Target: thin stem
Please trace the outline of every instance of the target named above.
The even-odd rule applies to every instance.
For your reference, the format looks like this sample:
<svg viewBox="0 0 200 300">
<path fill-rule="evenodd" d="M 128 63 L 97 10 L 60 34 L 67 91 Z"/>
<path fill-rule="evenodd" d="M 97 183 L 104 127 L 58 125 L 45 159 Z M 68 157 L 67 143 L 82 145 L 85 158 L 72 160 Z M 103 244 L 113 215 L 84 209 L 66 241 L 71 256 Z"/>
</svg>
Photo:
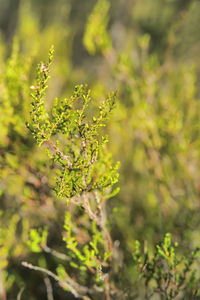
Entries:
<svg viewBox="0 0 200 300">
<path fill-rule="evenodd" d="M 23 292 L 25 288 L 23 287 L 22 287 L 19 292 L 17 296 L 17 300 L 21 300 L 21 297 Z"/>
<path fill-rule="evenodd" d="M 5 290 L 3 280 L 2 270 L 0 268 L 0 297 L 2 300 L 6 300 L 7 299 Z"/>
<path fill-rule="evenodd" d="M 68 282 L 65 281 L 61 279 L 55 274 L 47 269 L 36 266 L 33 265 L 26 262 L 22 262 L 22 265 L 27 268 L 38 271 L 42 272 L 53 278 L 64 288 L 65 288 L 71 292 L 76 298 L 80 297 L 80 298 L 84 299 L 82 294 L 87 294 L 85 293 L 92 292 L 87 288 L 82 286 L 76 283 L 69 277 L 67 277 Z M 81 295 L 80 293 L 81 291 Z"/>
<path fill-rule="evenodd" d="M 71 258 L 68 256 L 55 250 L 50 248 L 45 244 L 41 244 L 42 249 L 47 253 L 49 253 L 56 257 L 60 259 L 69 261 Z"/>
<path fill-rule="evenodd" d="M 47 295 L 47 299 L 50 300 L 54 300 L 53 294 L 53 290 L 52 285 L 50 280 L 47 276 L 44 278 L 45 286 L 46 284 Z"/>
<path fill-rule="evenodd" d="M 62 158 L 68 162 L 68 168 L 71 169 L 72 167 L 72 162 L 71 164 L 69 156 L 65 155 L 54 143 L 51 139 L 48 139 L 47 142 L 51 145 L 54 150 L 60 154 Z"/>
</svg>

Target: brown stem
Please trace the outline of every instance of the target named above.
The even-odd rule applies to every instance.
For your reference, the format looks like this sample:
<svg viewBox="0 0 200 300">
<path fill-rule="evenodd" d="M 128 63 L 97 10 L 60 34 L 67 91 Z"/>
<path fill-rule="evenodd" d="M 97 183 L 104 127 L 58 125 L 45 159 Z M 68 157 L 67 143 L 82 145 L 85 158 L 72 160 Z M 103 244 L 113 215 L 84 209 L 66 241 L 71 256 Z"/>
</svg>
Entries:
<svg viewBox="0 0 200 300">
<path fill-rule="evenodd" d="M 3 280 L 3 276 L 1 268 L 0 270 L 0 299 L 5 300 L 7 299 L 5 290 Z"/>
<path fill-rule="evenodd" d="M 53 294 L 53 290 L 50 279 L 49 279 L 47 275 L 44 279 L 44 282 L 46 286 L 47 294 L 47 299 L 50 300 L 54 300 Z"/>
<path fill-rule="evenodd" d="M 66 281 L 65 281 L 61 279 L 55 274 L 47 269 L 36 266 L 33 265 L 26 262 L 22 262 L 22 265 L 30 269 L 42 272 L 55 279 L 60 285 L 61 286 L 69 290 L 76 298 L 79 297 L 83 299 L 84 295 L 91 291 L 86 287 L 80 285 L 74 281 L 68 276 L 67 275 Z M 3 298 L 2 300 L 4 300 Z"/>
<path fill-rule="evenodd" d="M 106 300 L 111 300 L 110 294 L 109 290 L 110 291 L 109 276 L 106 276 L 105 281 L 105 286 Z"/>
<path fill-rule="evenodd" d="M 51 139 L 48 139 L 47 142 L 51 145 L 54 150 L 60 154 L 62 158 L 68 162 L 68 168 L 71 169 L 72 167 L 72 163 L 70 162 L 70 158 L 61 151 L 60 150 L 54 143 Z"/>
<path fill-rule="evenodd" d="M 50 248 L 45 244 L 41 244 L 42 249 L 47 253 L 49 253 L 56 257 L 60 259 L 69 261 L 71 258 L 68 256 L 55 250 Z"/>
</svg>

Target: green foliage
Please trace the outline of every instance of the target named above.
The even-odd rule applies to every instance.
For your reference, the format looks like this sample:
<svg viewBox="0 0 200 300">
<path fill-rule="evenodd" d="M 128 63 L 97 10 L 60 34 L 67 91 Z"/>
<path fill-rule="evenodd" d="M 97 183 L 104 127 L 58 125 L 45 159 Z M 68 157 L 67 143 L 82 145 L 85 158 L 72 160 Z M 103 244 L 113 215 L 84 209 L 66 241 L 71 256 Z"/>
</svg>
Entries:
<svg viewBox="0 0 200 300">
<path fill-rule="evenodd" d="M 199 261 L 196 250 L 199 246 L 199 213 L 200 209 L 199 198 L 200 157 L 199 146 L 199 29 L 200 6 L 198 1 L 139 0 L 131 1 L 116 0 L 82 1 L 42 1 L 36 0 L 0 1 L 0 212 L 0 299 L 63 299 L 67 298 L 100 299 L 142 299 L 146 298 L 157 299 L 188 299 L 199 298 Z M 44 60 L 52 42 L 56 49 L 56 58 L 50 75 L 53 52 L 52 47 L 49 61 L 38 66 L 36 83 L 33 83 L 36 62 Z M 165 232 L 171 232 L 173 239 L 178 241 L 179 247 L 172 243 L 169 235 L 153 250 L 158 241 L 163 238 Z M 106 97 L 106 90 L 117 90 L 118 100 L 112 113 L 115 93 Z M 113 160 L 121 163 L 119 188 L 114 186 L 118 179 L 117 164 L 113 164 Z M 137 238 L 144 242 L 144 252 L 137 243 L 137 252 L 134 247 Z M 33 270 L 26 270 L 21 264 L 23 260 L 31 263 L 22 263 Z M 104 125 L 111 116 L 111 120 L 105 130 Z M 31 117 L 29 113 L 31 97 L 32 92 Z M 107 143 L 107 132 L 112 143 Z M 91 88 L 92 92 L 85 86 L 86 81 Z M 32 133 L 25 126 L 26 120 Z M 135 261 L 131 259 L 134 250 Z"/>
<path fill-rule="evenodd" d="M 19 222 L 19 216 L 15 215 L 13 215 L 10 220 L 9 226 L 2 226 L 0 230 L 0 260 L 1 258 L 0 268 L 3 269 L 7 266 L 8 262 L 8 260 L 10 256 L 17 257 L 21 254 L 23 250 L 23 246 L 22 244 L 18 244 L 17 233 L 17 226 Z M 25 219 L 22 225 L 23 227 L 23 234 L 22 238 L 24 244 L 25 243 L 28 235 L 28 221 L 26 220 Z M 2 216 L 2 211 L 1 214 Z"/>
<path fill-rule="evenodd" d="M 33 100 L 31 113 L 32 121 L 32 126 L 27 124 L 40 146 L 45 142 L 49 143 L 50 148 L 47 152 L 52 161 L 57 164 L 57 185 L 55 189 L 58 196 L 71 198 L 82 193 L 106 190 L 117 182 L 117 172 L 118 165 L 112 166 L 110 157 L 105 155 L 104 145 L 107 141 L 107 138 L 103 136 L 98 140 L 99 130 L 105 123 L 114 105 L 116 96 L 115 93 L 111 93 L 101 105 L 99 108 L 99 114 L 91 120 L 86 121 L 86 110 L 91 99 L 91 91 L 87 89 L 87 86 L 76 86 L 75 90 L 71 98 L 60 101 L 56 98 L 50 115 L 44 107 L 44 99 L 49 77 L 49 68 L 52 62 L 53 48 L 50 49 L 49 56 L 49 60 L 47 64 L 39 64 L 37 72 L 37 80 L 36 85 L 31 87 L 36 91 L 32 95 Z M 59 134 L 60 140 L 54 137 Z M 61 135 L 64 135 L 65 139 L 61 138 Z M 76 105 L 81 107 L 76 109 Z"/>
<path fill-rule="evenodd" d="M 193 264 L 197 261 L 199 254 L 199 248 L 197 248 L 190 254 L 186 257 L 180 257 L 176 252 L 176 248 L 178 247 L 178 243 L 172 243 L 171 236 L 168 232 L 165 236 L 164 241 L 159 245 L 157 245 L 156 250 L 152 256 L 146 248 L 144 254 L 141 249 L 141 245 L 137 240 L 135 243 L 135 249 L 133 253 L 133 259 L 138 269 L 139 276 L 141 281 L 144 281 L 145 293 L 145 299 L 149 299 L 157 294 L 163 299 L 186 299 L 184 298 L 190 299 L 194 297 L 199 295 L 200 291 L 199 282 L 199 276 L 196 269 L 195 270 Z"/>
<path fill-rule="evenodd" d="M 42 245 L 46 245 L 47 241 L 47 238 L 48 232 L 46 227 L 43 231 L 41 228 L 37 230 L 35 229 L 31 229 L 30 233 L 30 237 L 28 241 L 28 245 L 34 253 L 35 252 L 41 252 L 42 250 Z"/>
<path fill-rule="evenodd" d="M 53 53 L 54 51 L 53 46 L 50 50 L 49 55 L 49 61 L 47 66 L 44 64 L 39 65 L 38 68 L 37 72 L 38 76 L 37 79 L 36 86 L 31 86 L 31 88 L 35 90 L 35 94 L 31 94 L 34 101 L 32 104 L 33 109 L 32 113 L 33 127 L 34 129 L 31 131 L 34 133 L 34 137 L 36 137 L 39 144 L 40 145 L 45 141 L 47 141 L 49 137 L 48 131 L 50 131 L 50 129 L 51 125 L 49 120 L 48 119 L 48 115 L 44 107 L 44 98 L 46 94 L 47 84 L 49 77 L 49 68 L 52 62 Z"/>
<path fill-rule="evenodd" d="M 65 99 L 60 101 L 56 98 L 51 111 L 47 113 L 44 100 L 46 93 L 48 78 L 54 50 L 51 48 L 49 54 L 49 59 L 46 64 L 42 63 L 38 66 L 36 84 L 32 87 L 34 91 L 32 95 L 33 100 L 31 114 L 31 123 L 27 125 L 40 147 L 45 142 L 49 147 L 47 150 L 48 155 L 57 171 L 56 185 L 55 190 L 57 195 L 67 199 L 67 203 L 73 203 L 77 206 L 79 212 L 80 206 L 84 211 L 83 217 L 87 223 L 85 232 L 84 226 L 80 220 L 78 224 L 72 222 L 72 212 L 69 211 L 65 213 L 64 233 L 63 240 L 66 242 L 67 254 L 71 257 L 69 266 L 85 273 L 91 272 L 95 274 L 93 281 L 97 283 L 100 287 L 107 278 L 107 274 L 103 274 L 101 266 L 108 267 L 112 254 L 112 242 L 106 227 L 105 220 L 105 199 L 111 197 L 118 192 L 118 188 L 112 191 L 112 186 L 118 181 L 117 164 L 113 166 L 111 156 L 106 149 L 104 144 L 108 141 L 107 137 L 101 136 L 100 128 L 104 126 L 114 106 L 116 95 L 112 93 L 101 103 L 97 116 L 90 118 L 87 115 L 87 109 L 91 99 L 91 91 L 84 85 L 76 86 L 73 94 L 69 99 Z M 38 231 L 32 228 L 30 235 L 29 245 L 34 252 L 40 252 L 42 244 L 46 245 L 47 231 Z M 83 235 L 84 231 L 88 236 L 84 242 L 80 242 L 80 235 Z M 74 229 L 78 226 L 77 230 L 81 232 L 74 238 Z M 62 272 L 63 268 L 60 266 L 57 270 L 59 277 Z M 75 295 L 78 291 L 73 292 L 71 288 L 67 288 Z M 63 281 L 63 274 L 59 280 Z M 79 296 L 85 297 L 79 293 Z"/>
<path fill-rule="evenodd" d="M 111 41 L 109 36 L 107 32 L 108 16 L 108 12 L 110 5 L 109 1 L 107 0 L 98 0 L 93 10 L 88 18 L 88 19 L 84 36 L 83 41 L 84 44 L 86 48 L 91 55 L 94 55 L 100 53 L 105 52 L 109 49 L 111 45 Z"/>
<path fill-rule="evenodd" d="M 104 247 L 104 243 L 102 235 L 102 232 L 99 231 L 95 222 L 92 222 L 92 228 L 91 241 L 84 245 L 80 251 L 77 246 L 81 247 L 80 246 L 77 241 L 72 235 L 73 229 L 71 220 L 69 211 L 65 217 L 65 223 L 64 227 L 66 231 L 66 235 L 63 238 L 66 244 L 67 249 L 71 250 L 72 254 L 70 256 L 76 260 L 77 258 L 79 262 L 79 265 L 71 260 L 70 264 L 71 266 L 76 268 L 80 268 L 80 270 L 85 270 L 88 268 L 92 268 L 96 270 L 96 274 L 97 276 L 96 280 L 99 281 L 99 275 L 100 277 L 99 269 L 100 269 L 102 265 L 106 265 L 108 258 L 112 255 L 111 251 L 110 253 L 104 252 L 102 257 L 101 249 Z M 102 273 L 101 276 L 103 275 Z"/>
<path fill-rule="evenodd" d="M 47 30 L 40 31 L 36 16 L 30 15 L 30 10 L 22 4 L 21 9 L 26 11 L 21 17 L 13 42 L 7 45 L 1 34 L 0 45 L 0 59 L 1 63 L 0 78 L 0 110 L 1 114 L 0 129 L 0 177 L 1 181 L 0 186 L 0 209 L 2 212 L 0 219 L 0 224 L 1 230 L 0 237 L 1 243 L 0 247 L 1 257 L 0 279 L 1 285 L 0 298 L 4 299 L 4 293 L 10 298 L 16 298 L 19 290 L 24 283 L 25 279 L 23 272 L 21 273 L 19 265 L 21 260 L 28 256 L 33 257 L 27 246 L 28 235 L 28 231 L 32 228 L 44 226 L 49 214 L 53 219 L 55 216 L 55 210 L 52 199 L 50 201 L 50 189 L 43 188 L 41 184 L 41 179 L 46 180 L 46 187 L 49 179 L 51 182 L 51 170 L 44 171 L 45 167 L 45 157 L 41 152 L 36 150 L 31 136 L 25 125 L 25 121 L 29 119 L 30 89 L 33 73 L 32 65 L 35 59 L 39 60 L 42 55 L 42 51 L 38 52 L 37 48 L 42 40 L 43 45 L 49 48 L 48 39 L 56 31 L 54 22 L 51 27 L 51 33 Z M 69 68 L 67 56 L 69 50 L 64 53 L 65 61 L 62 65 L 66 75 Z M 56 37 L 54 41 L 59 49 L 59 42 Z M 30 29 L 32 32 L 32 37 L 26 35 L 30 33 Z M 66 32 L 68 27 L 62 30 Z M 26 298 L 32 298 L 28 294 Z M 62 60 L 62 55 L 58 58 Z"/>
<path fill-rule="evenodd" d="M 14 41 L 13 46 L 12 53 L 6 64 L 1 72 L 1 87 L 2 91 L 1 98 L 1 109 L 3 113 L 1 118 L 0 131 L 0 140 L 1 146 L 6 146 L 6 138 L 9 134 L 11 130 L 20 136 L 24 136 L 24 124 L 20 117 L 23 113 L 25 109 L 25 104 L 20 100 L 27 97 L 28 93 L 27 86 L 27 75 L 28 71 L 23 67 L 23 63 L 24 63 L 19 55 L 19 42 L 17 38 Z"/>
</svg>

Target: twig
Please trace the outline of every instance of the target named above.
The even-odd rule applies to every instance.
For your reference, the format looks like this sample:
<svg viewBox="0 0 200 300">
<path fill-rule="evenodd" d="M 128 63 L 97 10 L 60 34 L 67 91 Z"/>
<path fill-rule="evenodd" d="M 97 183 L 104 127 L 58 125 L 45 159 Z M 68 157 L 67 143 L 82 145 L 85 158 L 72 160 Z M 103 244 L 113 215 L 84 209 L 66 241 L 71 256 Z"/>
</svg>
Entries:
<svg viewBox="0 0 200 300">
<path fill-rule="evenodd" d="M 0 268 L 0 296 L 2 300 L 6 300 L 7 299 L 6 294 L 4 287 L 3 280 L 2 271 Z"/>
<path fill-rule="evenodd" d="M 23 292 L 25 288 L 26 287 L 22 287 L 19 292 L 17 296 L 17 300 L 21 300 L 21 297 Z"/>
<path fill-rule="evenodd" d="M 46 285 L 47 295 L 47 299 L 50 300 L 54 300 L 53 293 L 53 291 L 50 279 L 49 279 L 47 275 L 44 279 L 45 285 Z"/>
<path fill-rule="evenodd" d="M 63 280 L 62 280 L 56 275 L 52 272 L 48 270 L 37 266 L 33 266 L 33 265 L 26 262 L 22 262 L 22 264 L 23 266 L 33 270 L 39 271 L 44 273 L 55 279 L 61 286 L 69 290 L 70 290 L 70 292 L 77 298 L 79 297 L 82 298 L 84 297 L 78 293 L 72 286 Z M 82 287 L 85 289 L 87 288 Z"/>
<path fill-rule="evenodd" d="M 70 257 L 53 249 L 49 248 L 46 244 L 41 244 L 42 249 L 47 253 L 49 253 L 56 257 L 60 259 L 69 261 L 70 259 Z"/>
<path fill-rule="evenodd" d="M 88 199 L 88 195 L 84 192 L 82 195 L 83 199 L 82 205 L 90 219 L 96 223 L 97 225 L 101 226 L 101 221 L 95 213 L 93 213 Z"/>
<path fill-rule="evenodd" d="M 105 288 L 106 300 L 111 300 L 110 296 L 110 292 L 108 291 L 110 291 L 109 276 L 110 275 L 107 275 L 104 282 L 105 282 Z"/>
<path fill-rule="evenodd" d="M 71 169 L 72 167 L 72 163 L 70 162 L 70 158 L 61 151 L 54 143 L 51 139 L 49 139 L 45 142 L 48 142 L 54 150 L 60 154 L 63 159 L 67 161 L 68 165 L 68 168 Z"/>
</svg>

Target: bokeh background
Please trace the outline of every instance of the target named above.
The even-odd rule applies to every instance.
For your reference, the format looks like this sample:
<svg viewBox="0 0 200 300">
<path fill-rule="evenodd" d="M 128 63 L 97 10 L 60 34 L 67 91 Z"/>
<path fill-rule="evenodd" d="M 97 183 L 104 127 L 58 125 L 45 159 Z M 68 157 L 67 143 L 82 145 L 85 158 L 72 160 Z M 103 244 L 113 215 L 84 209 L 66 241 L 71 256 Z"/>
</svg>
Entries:
<svg viewBox="0 0 200 300">
<path fill-rule="evenodd" d="M 46 288 L 42 275 L 25 269 L 21 265 L 22 260 L 30 261 L 35 264 L 54 270 L 56 262 L 43 253 L 33 254 L 27 245 L 29 228 L 46 225 L 50 226 L 49 245 L 58 250 L 63 247 L 61 238 L 58 233 L 62 231 L 65 201 L 57 200 L 51 188 L 54 184 L 54 175 L 43 148 L 38 149 L 24 123 L 29 120 L 30 99 L 30 87 L 34 82 L 37 63 L 47 59 L 49 47 L 55 45 L 55 57 L 47 97 L 47 106 L 51 106 L 54 97 L 68 97 L 76 84 L 87 83 L 93 91 L 94 105 L 98 105 L 102 99 L 109 91 L 117 90 L 118 98 L 116 107 L 105 130 L 109 137 L 109 147 L 115 161 L 120 161 L 120 193 L 108 202 L 109 226 L 116 249 L 115 279 L 120 289 L 128 291 L 129 299 L 133 299 L 136 286 L 136 278 L 132 255 L 135 240 L 138 239 L 152 250 L 168 231 L 179 242 L 181 254 L 187 254 L 200 244 L 200 101 L 199 97 L 200 55 L 200 1 L 190 0 L 53 0 L 0 0 L 0 178 L 0 207 L 1 211 L 0 244 L 0 287 L 2 294 L 7 294 L 7 299 L 15 299 L 23 287 L 22 299 L 46 299 Z M 64 299 L 66 294 L 56 283 L 52 282 L 55 299 Z"/>
</svg>

